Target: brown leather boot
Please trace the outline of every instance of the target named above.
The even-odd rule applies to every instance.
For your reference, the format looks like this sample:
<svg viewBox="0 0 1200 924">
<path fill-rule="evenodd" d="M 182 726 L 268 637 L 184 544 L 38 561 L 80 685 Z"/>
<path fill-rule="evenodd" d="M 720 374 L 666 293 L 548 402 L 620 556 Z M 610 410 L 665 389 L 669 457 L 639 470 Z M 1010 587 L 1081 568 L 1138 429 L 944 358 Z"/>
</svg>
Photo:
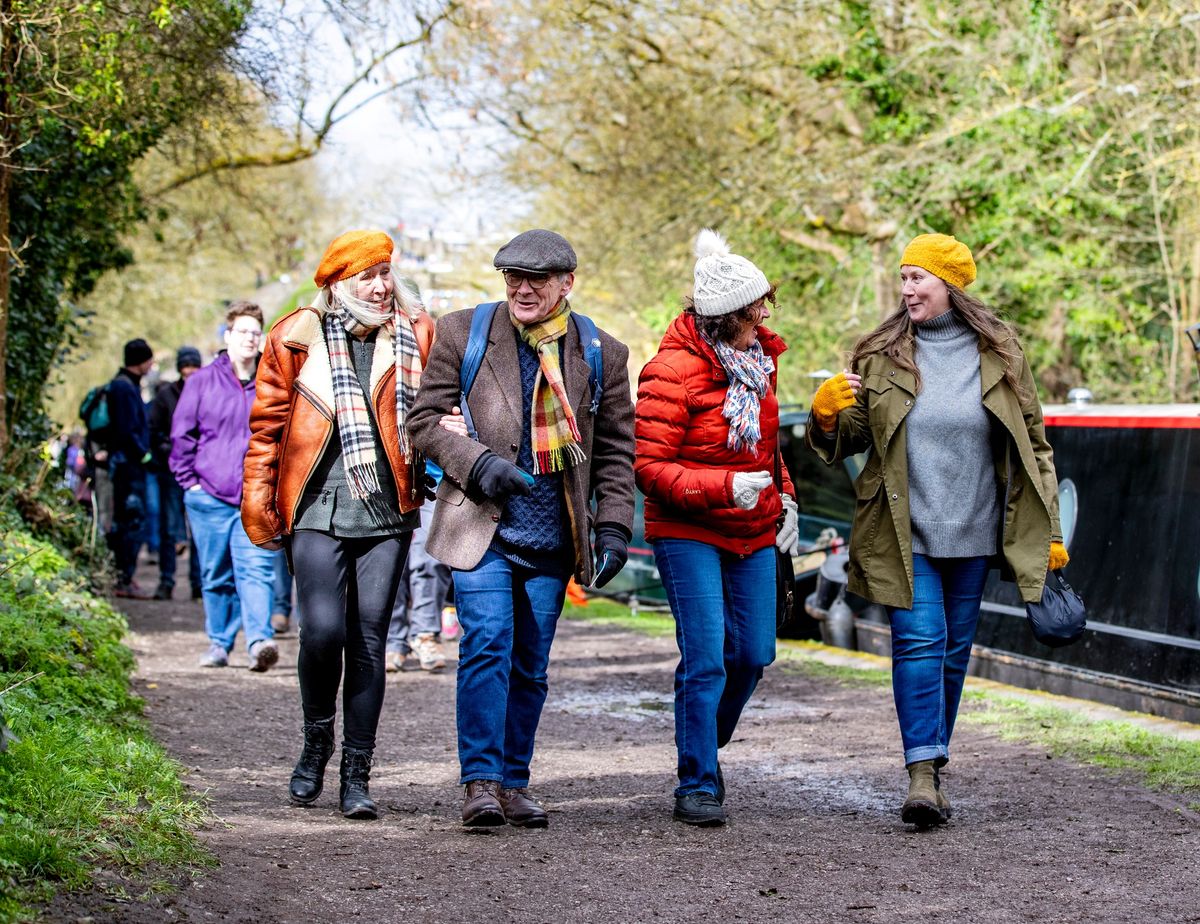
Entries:
<svg viewBox="0 0 1200 924">
<path fill-rule="evenodd" d="M 548 816 L 543 807 L 530 796 L 526 788 L 500 788 L 499 799 L 505 819 L 512 826 L 531 828 L 548 828 Z"/>
<path fill-rule="evenodd" d="M 934 782 L 937 795 L 937 804 L 945 819 L 948 820 L 952 817 L 952 810 L 950 802 L 944 786 L 944 782 L 940 775 L 940 769 L 935 767 L 934 772 Z"/>
<path fill-rule="evenodd" d="M 499 826 L 505 824 L 505 816 L 498 798 L 500 783 L 492 780 L 477 780 L 466 783 L 462 814 L 463 826 L 478 827 Z"/>
<path fill-rule="evenodd" d="M 910 777 L 908 794 L 901 811 L 902 820 L 919 828 L 926 828 L 942 823 L 945 819 L 938 806 L 934 764 L 932 760 L 914 762 L 907 767 Z"/>
</svg>

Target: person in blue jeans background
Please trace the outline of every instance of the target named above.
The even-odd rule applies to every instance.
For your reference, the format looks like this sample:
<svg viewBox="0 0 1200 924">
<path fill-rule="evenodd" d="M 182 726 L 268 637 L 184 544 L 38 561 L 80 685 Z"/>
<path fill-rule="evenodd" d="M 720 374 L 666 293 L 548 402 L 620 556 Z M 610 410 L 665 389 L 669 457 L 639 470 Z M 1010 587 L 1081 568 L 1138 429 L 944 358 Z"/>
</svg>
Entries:
<svg viewBox="0 0 1200 924">
<path fill-rule="evenodd" d="M 141 396 L 141 380 L 154 366 L 153 351 L 144 339 L 136 339 L 125 343 L 123 351 L 123 365 L 108 386 L 109 429 L 107 470 L 112 489 L 112 520 L 106 538 L 115 558 L 118 579 L 113 593 L 119 597 L 143 598 L 147 596 L 134 581 L 138 553 L 147 519 L 146 468 L 152 459 L 149 428 L 145 406 Z"/>
<path fill-rule="evenodd" d="M 855 345 L 848 370 L 823 383 L 814 397 L 806 440 L 828 464 L 868 449 L 872 452 L 855 485 L 857 505 L 850 543 L 849 590 L 886 607 L 891 624 L 893 689 L 910 787 L 901 808 L 902 820 L 924 829 L 948 821 L 952 811 L 943 778 L 988 571 L 993 558 L 1017 584 L 1026 603 L 1040 599 L 1046 571 L 1063 567 L 1069 558 L 1060 533 L 1053 454 L 1045 436 L 1036 386 L 1015 332 L 982 302 L 963 291 L 976 279 L 976 266 L 968 246 L 946 234 L 923 234 L 909 243 L 900 259 L 901 305 Z"/>
<path fill-rule="evenodd" d="M 592 412 L 589 367 L 567 296 L 574 284 L 575 252 L 563 237 L 548 230 L 522 232 L 498 250 L 493 265 L 503 273 L 507 297 L 491 314 L 484 357 L 468 397 L 477 440 L 468 431 L 459 406 L 463 357 L 476 309 L 449 313 L 438 320 L 437 333 L 410 421 L 414 444 L 444 471 L 426 550 L 451 567 L 461 628 L 456 709 L 464 826 L 546 827 L 547 812 L 528 791 L 536 730 L 547 694 L 550 649 L 572 572 L 582 585 L 607 583 L 625 563 L 633 516 L 632 416 L 627 370 L 628 349 L 603 331 L 596 331 L 603 367 L 598 406 Z"/>
<path fill-rule="evenodd" d="M 773 474 L 778 458 L 777 358 L 787 346 L 765 326 L 776 291 L 753 262 L 730 252 L 723 238 L 707 229 L 697 237 L 693 293 L 667 331 L 656 354 L 640 373 L 636 409 L 636 481 L 646 496 L 645 527 L 675 620 L 680 659 L 675 676 L 675 730 L 678 756 L 674 819 L 691 825 L 713 827 L 725 824 L 725 782 L 717 752 L 732 739 L 740 715 L 775 653 L 775 547 L 794 555 L 798 534 L 793 484 L 781 464 L 779 485 Z"/>
<path fill-rule="evenodd" d="M 274 552 L 274 580 L 271 611 L 271 625 L 276 637 L 286 635 L 291 630 L 293 608 L 294 580 L 288 565 L 286 553 L 282 550 Z"/>
<path fill-rule="evenodd" d="M 240 509 L 243 486 L 243 463 L 250 439 L 249 418 L 255 395 L 255 377 L 263 331 L 263 314 L 257 305 L 241 301 L 232 303 L 226 315 L 225 348 L 210 365 L 191 375 L 181 393 L 171 424 L 170 469 L 184 493 L 184 501 L 201 566 L 202 593 L 209 647 L 199 660 L 202 666 L 225 667 L 239 630 L 244 630 L 250 671 L 265 672 L 279 659 L 270 621 L 273 594 L 275 553 L 252 545 L 241 522 Z"/>
</svg>

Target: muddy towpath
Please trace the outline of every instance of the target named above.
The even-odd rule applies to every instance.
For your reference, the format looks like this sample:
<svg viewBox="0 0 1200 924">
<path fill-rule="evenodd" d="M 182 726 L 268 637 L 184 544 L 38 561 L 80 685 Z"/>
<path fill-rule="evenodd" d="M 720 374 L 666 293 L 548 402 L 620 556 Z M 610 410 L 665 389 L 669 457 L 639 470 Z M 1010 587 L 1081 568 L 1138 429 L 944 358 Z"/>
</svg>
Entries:
<svg viewBox="0 0 1200 924">
<path fill-rule="evenodd" d="M 178 878 L 173 893 L 107 890 L 59 897 L 45 915 L 55 922 L 523 922 L 910 922 L 1200 922 L 1200 816 L 1181 800 L 1049 755 L 1039 746 L 1008 743 L 966 722 L 956 731 L 955 759 L 945 776 L 956 814 L 947 827 L 917 834 L 897 814 L 905 784 L 889 688 L 844 685 L 783 664 L 769 668 L 733 742 L 722 754 L 731 823 L 723 829 L 694 830 L 671 820 L 674 751 L 671 695 L 676 654 L 673 641 L 572 619 L 562 621 L 552 656 L 550 694 L 539 733 L 532 788 L 550 811 L 549 829 L 468 833 L 460 827 L 454 721 L 454 663 L 442 674 L 390 674 L 371 789 L 383 812 L 379 822 L 346 821 L 337 813 L 337 757 L 331 763 L 324 795 L 309 809 L 289 806 L 285 787 L 301 741 L 295 635 L 281 639 L 281 664 L 264 676 L 248 672 L 241 638 L 229 669 L 202 669 L 196 662 L 205 645 L 199 603 L 128 601 L 132 645 L 139 659 L 136 687 L 155 733 L 186 770 L 186 783 L 207 797 L 213 818 L 200 835 L 219 866 Z"/>
</svg>

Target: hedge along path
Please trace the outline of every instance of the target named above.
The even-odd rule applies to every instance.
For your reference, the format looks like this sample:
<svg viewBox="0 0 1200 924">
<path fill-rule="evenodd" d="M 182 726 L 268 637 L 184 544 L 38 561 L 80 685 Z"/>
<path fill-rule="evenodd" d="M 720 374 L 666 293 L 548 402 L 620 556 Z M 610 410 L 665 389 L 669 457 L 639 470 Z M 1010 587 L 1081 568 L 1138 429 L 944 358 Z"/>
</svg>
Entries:
<svg viewBox="0 0 1200 924">
<path fill-rule="evenodd" d="M 264 676 L 249 673 L 242 648 L 226 670 L 194 667 L 204 644 L 200 606 L 178 600 L 172 604 L 128 603 L 139 690 L 147 700 L 149 720 L 166 747 L 186 766 L 189 785 L 208 794 L 214 818 L 200 834 L 220 862 L 219 869 L 179 878 L 175 895 L 132 893 L 130 902 L 116 902 L 98 892 L 61 899 L 50 910 L 49 920 L 149 921 L 481 921 L 894 921 L 942 917 L 982 922 L 1041 921 L 1200 922 L 1200 814 L 1187 807 L 1199 797 L 1152 790 L 1129 778 L 1062 759 L 1044 744 L 1005 740 L 988 724 L 966 721 L 956 730 L 955 759 L 945 777 L 956 811 L 950 826 L 918 834 L 897 817 L 905 781 L 889 688 L 779 664 L 768 669 L 732 744 L 722 752 L 731 825 L 702 831 L 671 821 L 674 754 L 671 702 L 676 651 L 671 636 L 636 633 L 623 624 L 565 620 L 559 625 L 532 784 L 550 812 L 549 830 L 467 833 L 459 826 L 453 673 L 390 675 L 371 789 L 384 811 L 380 822 L 346 822 L 336 811 L 336 759 L 319 802 L 307 810 L 287 805 L 286 782 L 300 743 L 295 637 L 281 641 L 281 665 Z"/>
</svg>

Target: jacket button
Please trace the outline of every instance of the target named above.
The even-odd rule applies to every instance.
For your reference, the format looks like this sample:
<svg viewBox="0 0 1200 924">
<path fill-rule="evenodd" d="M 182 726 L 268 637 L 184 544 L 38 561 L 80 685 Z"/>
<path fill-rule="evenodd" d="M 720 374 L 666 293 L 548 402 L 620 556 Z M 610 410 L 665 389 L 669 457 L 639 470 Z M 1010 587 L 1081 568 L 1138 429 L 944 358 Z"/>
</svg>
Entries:
<svg viewBox="0 0 1200 924">
<path fill-rule="evenodd" d="M 498 523 L 500 519 L 500 516 L 496 514 L 491 515 L 491 520 Z"/>
<path fill-rule="evenodd" d="M 898 499 L 898 495 L 894 493 L 892 495 L 892 499 L 894 500 Z"/>
<path fill-rule="evenodd" d="M 904 403 L 906 407 L 911 405 L 911 403 L 912 403 L 910 399 L 906 399 Z"/>
<path fill-rule="evenodd" d="M 511 443 L 510 446 L 511 450 L 515 452 L 519 450 L 519 445 L 516 443 Z"/>
<path fill-rule="evenodd" d="M 895 372 L 894 370 L 889 372 L 889 375 L 893 377 L 895 376 Z"/>
</svg>

